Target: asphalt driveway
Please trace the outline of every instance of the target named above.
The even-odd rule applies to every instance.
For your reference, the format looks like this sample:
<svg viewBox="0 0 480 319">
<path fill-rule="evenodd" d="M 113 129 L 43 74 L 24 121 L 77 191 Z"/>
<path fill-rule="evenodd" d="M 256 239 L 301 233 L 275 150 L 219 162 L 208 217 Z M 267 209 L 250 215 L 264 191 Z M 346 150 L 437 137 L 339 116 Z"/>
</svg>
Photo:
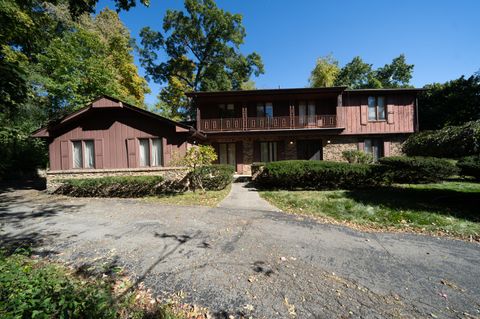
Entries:
<svg viewBox="0 0 480 319">
<path fill-rule="evenodd" d="M 215 317 L 305 318 L 356 317 L 370 318 L 401 317 L 467 318 L 480 317 L 480 244 L 416 235 L 384 233 L 364 233 L 344 227 L 324 224 L 275 211 L 271 207 L 245 208 L 227 204 L 217 208 L 167 206 L 141 200 L 115 199 L 81 199 L 50 196 L 34 190 L 12 190 L 0 193 L 0 219 L 3 229 L 0 234 L 2 244 L 28 240 L 35 246 L 38 253 L 79 265 L 100 258 L 106 258 L 125 268 L 129 273 L 158 295 L 182 291 L 187 302 L 209 307 Z"/>
</svg>

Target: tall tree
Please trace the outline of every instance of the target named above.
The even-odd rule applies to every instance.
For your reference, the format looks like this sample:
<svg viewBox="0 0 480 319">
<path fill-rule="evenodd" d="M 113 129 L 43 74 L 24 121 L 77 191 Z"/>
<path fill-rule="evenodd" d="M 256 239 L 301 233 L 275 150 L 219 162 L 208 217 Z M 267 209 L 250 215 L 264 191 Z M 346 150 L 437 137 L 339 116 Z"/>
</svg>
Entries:
<svg viewBox="0 0 480 319">
<path fill-rule="evenodd" d="M 382 86 L 388 88 L 400 88 L 411 87 L 409 83 L 411 79 L 414 66 L 413 64 L 407 64 L 405 55 L 401 53 L 401 55 L 393 59 L 391 63 L 387 64 L 383 67 L 376 70 L 375 73 L 375 78 L 379 80 Z"/>
<path fill-rule="evenodd" d="M 146 81 L 138 75 L 138 71 L 133 62 L 131 37 L 125 27 L 120 21 L 117 14 L 110 10 L 106 9 L 99 13 L 96 17 L 86 14 L 77 21 L 69 20 L 67 11 L 61 7 L 55 7 L 50 11 L 60 19 L 64 19 L 68 29 L 62 36 L 52 40 L 42 53 L 36 56 L 38 63 L 34 64 L 35 73 L 33 78 L 38 95 L 46 98 L 51 116 L 59 115 L 76 109 L 84 105 L 95 97 L 104 94 L 111 95 L 140 106 L 143 105 L 144 92 L 148 92 Z"/>
<path fill-rule="evenodd" d="M 185 0 L 185 11 L 168 10 L 163 21 L 163 33 L 147 28 L 141 29 L 141 62 L 150 78 L 155 82 L 166 85 L 160 95 L 164 106 L 173 108 L 172 114 L 184 110 L 192 112 L 186 103 L 187 98 L 173 94 L 174 98 L 170 98 L 171 92 L 181 90 L 183 95 L 186 91 L 226 90 L 236 90 L 253 75 L 257 76 L 264 72 L 262 59 L 256 52 L 246 55 L 240 54 L 239 47 L 243 42 L 246 35 L 242 22 L 242 16 L 238 14 L 233 14 L 218 8 L 213 0 Z M 160 58 L 160 54 L 165 54 L 164 59 Z"/>
<path fill-rule="evenodd" d="M 448 125 L 460 125 L 466 122 L 480 119 L 480 73 L 479 72 L 467 78 L 464 75 L 457 79 L 441 84 L 437 83 L 429 84 L 423 87 L 427 90 L 419 96 L 419 112 L 420 130 L 427 130 L 438 129 Z"/>
<path fill-rule="evenodd" d="M 378 81 L 375 81 L 374 75 L 372 69 L 372 65 L 365 63 L 359 56 L 355 56 L 350 63 L 348 63 L 341 69 L 335 82 L 335 85 L 343 86 L 347 86 L 351 88 L 357 88 L 380 87 Z"/>
<path fill-rule="evenodd" d="M 340 69 L 338 65 L 338 61 L 334 58 L 332 54 L 328 55 L 317 59 L 315 67 L 312 71 L 309 81 L 311 87 L 330 87 L 334 85 L 337 78 L 340 72 Z"/>
</svg>

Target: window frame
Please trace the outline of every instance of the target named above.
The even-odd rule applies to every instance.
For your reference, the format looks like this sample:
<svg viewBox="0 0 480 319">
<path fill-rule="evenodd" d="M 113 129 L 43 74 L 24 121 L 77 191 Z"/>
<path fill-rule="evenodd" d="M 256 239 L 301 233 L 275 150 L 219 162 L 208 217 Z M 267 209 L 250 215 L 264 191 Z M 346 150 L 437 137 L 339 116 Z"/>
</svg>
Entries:
<svg viewBox="0 0 480 319">
<path fill-rule="evenodd" d="M 377 95 L 373 96 L 371 95 L 367 97 L 367 118 L 369 122 L 378 122 L 376 121 L 382 122 L 387 120 L 387 99 L 385 95 Z M 370 99 L 373 98 L 374 100 L 375 118 L 370 118 Z M 380 117 L 379 105 L 378 100 L 379 102 L 379 98 L 383 98 L 383 117 L 384 118 Z"/>
<path fill-rule="evenodd" d="M 274 118 L 274 103 L 269 101 L 267 102 L 257 102 L 256 107 L 256 117 Z M 267 115 L 267 107 L 271 107 L 271 115 Z M 259 113 L 259 107 L 263 108 L 262 109 L 262 114 L 264 114 L 260 116 Z"/>
<path fill-rule="evenodd" d="M 220 103 L 219 105 L 218 103 L 220 119 L 221 118 L 234 118 L 235 114 L 235 104 L 233 103 Z"/>
<path fill-rule="evenodd" d="M 384 140 L 381 138 L 367 138 L 363 140 L 363 151 L 368 154 L 372 155 L 374 161 L 377 162 L 379 158 L 381 158 L 385 156 L 384 144 Z M 370 149 L 368 152 L 367 149 L 367 141 L 370 141 Z M 378 153 L 375 152 L 376 149 Z"/>
<path fill-rule="evenodd" d="M 164 149 L 163 138 L 161 137 L 139 137 L 137 138 L 138 142 L 138 165 L 140 168 L 157 167 L 164 167 Z M 144 166 L 140 165 L 140 141 L 142 140 L 148 140 L 148 150 L 149 156 L 148 161 L 148 165 L 144 165 Z M 157 140 L 157 138 L 160 142 L 161 150 L 161 156 L 159 161 L 159 165 L 153 165 L 153 140 Z"/>
<path fill-rule="evenodd" d="M 261 162 L 271 162 L 278 161 L 278 141 L 262 141 L 258 144 L 260 144 L 260 158 Z M 264 160 L 264 158 L 262 158 L 262 149 L 265 144 L 267 145 L 267 160 Z"/>
<path fill-rule="evenodd" d="M 96 154 L 95 141 L 94 139 L 71 139 L 70 142 L 72 146 L 72 159 L 71 161 L 72 165 L 72 169 L 76 169 L 80 170 L 87 169 L 95 169 L 96 167 L 96 157 L 95 159 Z M 87 142 L 91 142 L 93 147 L 93 166 L 91 167 L 86 167 L 86 163 L 87 163 L 85 156 L 86 156 L 86 150 L 85 143 Z M 81 161 L 81 167 L 75 167 L 75 143 L 80 143 Z"/>
</svg>

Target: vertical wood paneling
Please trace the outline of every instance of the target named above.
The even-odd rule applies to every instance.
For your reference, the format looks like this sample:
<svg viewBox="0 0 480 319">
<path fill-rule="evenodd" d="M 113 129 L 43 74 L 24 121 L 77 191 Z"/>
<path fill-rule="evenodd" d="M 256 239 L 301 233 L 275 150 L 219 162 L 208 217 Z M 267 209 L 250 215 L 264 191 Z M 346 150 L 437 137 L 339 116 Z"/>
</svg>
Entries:
<svg viewBox="0 0 480 319">
<path fill-rule="evenodd" d="M 141 115 L 126 108 L 105 110 L 97 109 L 91 112 L 95 114 L 89 114 L 69 124 L 69 127 L 62 128 L 62 132 L 49 143 L 50 163 L 50 170 L 57 170 L 71 169 L 73 158 L 70 140 L 87 139 L 94 140 L 95 144 L 96 167 L 107 169 L 138 167 L 137 160 L 138 146 L 135 139 L 142 138 L 150 138 L 161 137 L 165 142 L 163 149 L 163 157 L 169 160 L 171 156 L 172 144 L 176 144 L 173 149 L 185 155 L 187 134 L 175 132 L 175 127 Z M 130 155 L 127 150 L 127 140 L 131 140 L 130 145 L 133 149 Z M 62 149 L 64 157 L 60 156 Z"/>
</svg>

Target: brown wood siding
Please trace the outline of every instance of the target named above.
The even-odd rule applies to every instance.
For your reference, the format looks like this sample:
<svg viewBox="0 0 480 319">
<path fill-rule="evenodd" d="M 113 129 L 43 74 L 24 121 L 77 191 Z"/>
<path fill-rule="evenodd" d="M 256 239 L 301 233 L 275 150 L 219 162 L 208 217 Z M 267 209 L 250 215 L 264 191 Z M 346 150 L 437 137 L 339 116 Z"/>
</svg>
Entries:
<svg viewBox="0 0 480 319">
<path fill-rule="evenodd" d="M 340 134 L 371 134 L 394 133 L 413 133 L 415 120 L 414 113 L 415 111 L 414 106 L 415 96 L 411 95 L 391 94 L 393 95 L 385 95 L 386 101 L 386 120 L 378 121 L 372 121 L 368 120 L 368 95 L 350 95 L 343 98 L 343 106 L 340 110 L 340 115 L 344 120 L 345 130 Z"/>
<path fill-rule="evenodd" d="M 95 168 L 113 169 L 138 167 L 138 138 L 162 138 L 164 167 L 168 165 L 174 153 L 184 155 L 187 148 L 187 133 L 181 133 L 175 132 L 175 126 L 160 122 L 126 108 L 101 108 L 90 110 L 87 114 L 75 120 L 52 134 L 54 137 L 49 146 L 51 170 L 64 170 L 72 168 L 73 158 L 71 141 L 78 140 L 93 140 L 95 149 Z"/>
</svg>

